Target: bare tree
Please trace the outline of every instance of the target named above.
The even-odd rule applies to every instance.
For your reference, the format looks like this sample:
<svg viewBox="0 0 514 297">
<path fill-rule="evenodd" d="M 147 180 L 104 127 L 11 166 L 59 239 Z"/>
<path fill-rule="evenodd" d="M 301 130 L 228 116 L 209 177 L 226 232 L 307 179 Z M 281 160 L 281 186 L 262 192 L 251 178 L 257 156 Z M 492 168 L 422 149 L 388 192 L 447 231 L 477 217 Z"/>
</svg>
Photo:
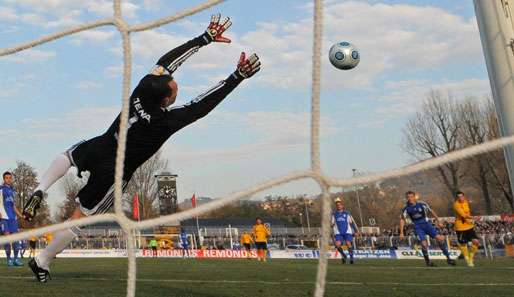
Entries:
<svg viewBox="0 0 514 297">
<path fill-rule="evenodd" d="M 80 179 L 76 175 L 72 173 L 68 173 L 62 180 L 62 185 L 64 192 L 65 196 L 65 200 L 59 204 L 55 217 L 59 221 L 64 221 L 71 217 L 72 214 L 77 205 L 76 199 L 77 195 L 80 190 L 85 184 L 84 180 Z"/>
<path fill-rule="evenodd" d="M 459 104 L 459 117 L 462 127 L 460 135 L 464 146 L 468 146 L 480 144 L 488 141 L 490 133 L 489 132 L 488 118 L 489 116 L 487 107 L 472 98 L 468 98 Z M 480 188 L 484 199 L 486 211 L 487 214 L 493 214 L 493 204 L 490 193 L 489 181 L 490 167 L 488 164 L 490 158 L 489 154 L 483 154 L 466 160 L 463 163 L 467 165 L 467 174 L 476 185 Z"/>
<path fill-rule="evenodd" d="M 419 160 L 425 159 L 428 157 L 435 157 L 460 149 L 462 145 L 459 140 L 459 134 L 461 129 L 458 109 L 454 99 L 451 95 L 444 97 L 437 91 L 432 91 L 429 96 L 425 99 L 419 112 L 408 122 L 404 132 L 404 150 Z M 452 198 L 455 192 L 459 190 L 460 183 L 462 178 L 461 163 L 457 161 L 437 167 L 441 179 L 450 194 L 448 201 L 448 211 L 451 212 Z"/>
<path fill-rule="evenodd" d="M 471 98 L 457 101 L 450 96 L 444 97 L 437 92 L 432 92 L 423 104 L 420 110 L 408 123 L 404 133 L 404 147 L 407 152 L 419 159 L 439 156 L 464 147 L 483 143 L 499 137 L 498 121 L 492 101 L 488 99 L 483 103 Z M 452 195 L 446 197 L 453 197 L 454 193 L 461 188 L 466 188 L 482 198 L 486 213 L 491 213 L 505 209 L 501 206 L 506 202 L 513 211 L 514 209 L 514 201 L 509 182 L 504 156 L 501 149 L 460 161 L 446 164 L 437 168 L 441 180 Z M 447 199 L 448 205 L 448 213 L 452 213 L 451 208 L 452 199 Z M 497 199 L 498 196 L 505 199 Z"/>
<path fill-rule="evenodd" d="M 37 174 L 34 168 L 28 164 L 22 161 L 17 161 L 17 166 L 12 172 L 15 178 L 14 181 L 14 187 L 20 199 L 16 199 L 16 206 L 18 209 L 22 209 L 28 199 L 38 184 L 37 178 Z"/>
<path fill-rule="evenodd" d="M 140 215 L 141 219 L 145 219 L 155 217 L 159 214 L 157 202 L 157 182 L 155 175 L 165 170 L 168 166 L 168 160 L 161 157 L 161 153 L 159 151 L 136 170 L 127 186 L 126 193 L 127 193 L 124 197 L 125 208 L 132 208 L 132 201 L 134 194 L 138 194 L 141 209 L 140 210 Z"/>
<path fill-rule="evenodd" d="M 502 149 L 501 149 L 488 153 L 487 165 L 492 176 L 492 183 L 498 188 L 511 210 L 514 211 L 514 199 L 510 184 L 505 157 Z M 486 118 L 488 137 L 490 139 L 495 139 L 500 137 L 498 121 L 493 101 L 489 99 L 486 107 L 485 108 Z"/>
</svg>

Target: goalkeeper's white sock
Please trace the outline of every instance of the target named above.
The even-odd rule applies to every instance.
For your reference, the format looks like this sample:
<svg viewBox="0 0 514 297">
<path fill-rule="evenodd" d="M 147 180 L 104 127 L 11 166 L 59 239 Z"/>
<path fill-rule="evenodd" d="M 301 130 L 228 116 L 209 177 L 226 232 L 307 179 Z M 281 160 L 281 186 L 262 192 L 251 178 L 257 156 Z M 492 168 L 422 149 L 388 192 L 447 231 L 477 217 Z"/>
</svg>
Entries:
<svg viewBox="0 0 514 297">
<path fill-rule="evenodd" d="M 63 154 L 59 154 L 52 162 L 51 164 L 44 174 L 40 181 L 40 183 L 34 192 L 38 190 L 42 190 L 44 192 L 54 184 L 58 180 L 65 175 L 71 166 L 71 162 L 67 156 Z"/>
<path fill-rule="evenodd" d="M 49 270 L 50 261 L 55 258 L 55 256 L 64 250 L 71 242 L 80 232 L 80 228 L 75 227 L 74 228 L 62 230 L 56 232 L 53 239 L 44 250 L 39 253 L 35 258 L 36 261 L 39 267 L 44 269 Z"/>
</svg>

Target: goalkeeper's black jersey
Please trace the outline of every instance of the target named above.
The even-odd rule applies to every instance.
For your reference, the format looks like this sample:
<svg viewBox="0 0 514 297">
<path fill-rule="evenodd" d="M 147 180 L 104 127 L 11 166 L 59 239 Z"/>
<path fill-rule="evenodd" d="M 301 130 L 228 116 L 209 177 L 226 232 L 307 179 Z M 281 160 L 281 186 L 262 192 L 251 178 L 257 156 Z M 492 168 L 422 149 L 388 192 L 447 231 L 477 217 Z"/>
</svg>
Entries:
<svg viewBox="0 0 514 297">
<path fill-rule="evenodd" d="M 177 131 L 203 117 L 216 107 L 243 79 L 233 74 L 190 102 L 182 106 L 162 108 L 158 99 L 153 96 L 152 81 L 157 79 L 157 75 L 149 74 L 142 79 L 131 95 L 126 147 L 124 176 L 127 181 L 135 170 L 159 150 L 166 140 Z M 80 171 L 89 170 L 98 166 L 88 163 L 97 161 L 112 163 L 113 167 L 116 153 L 120 119 L 119 114 L 107 131 L 102 135 L 87 141 L 87 147 L 92 148 L 100 154 L 107 154 L 94 159 L 100 160 L 84 160 L 76 164 Z M 170 51 L 159 60 L 157 64 L 166 68 L 170 75 L 187 58 L 201 47 L 209 42 L 204 34 Z"/>
</svg>

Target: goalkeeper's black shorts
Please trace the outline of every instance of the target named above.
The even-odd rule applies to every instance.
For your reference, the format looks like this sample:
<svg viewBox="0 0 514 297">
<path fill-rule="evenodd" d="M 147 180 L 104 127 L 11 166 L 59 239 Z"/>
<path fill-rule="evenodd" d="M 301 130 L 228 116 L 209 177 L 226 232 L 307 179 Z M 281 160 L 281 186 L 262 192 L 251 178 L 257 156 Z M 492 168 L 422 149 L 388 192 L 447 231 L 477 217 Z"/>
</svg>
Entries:
<svg viewBox="0 0 514 297">
<path fill-rule="evenodd" d="M 82 172 L 88 171 L 90 174 L 86 184 L 77 194 L 76 199 L 80 206 L 82 213 L 89 216 L 90 215 L 100 214 L 108 212 L 114 204 L 114 188 L 115 166 L 115 159 L 116 153 L 113 149 L 112 145 L 104 143 L 103 137 L 97 137 L 87 141 L 83 141 L 71 147 L 66 153 L 71 162 L 77 169 L 80 178 Z M 123 179 L 123 191 L 128 183 Z"/>
</svg>

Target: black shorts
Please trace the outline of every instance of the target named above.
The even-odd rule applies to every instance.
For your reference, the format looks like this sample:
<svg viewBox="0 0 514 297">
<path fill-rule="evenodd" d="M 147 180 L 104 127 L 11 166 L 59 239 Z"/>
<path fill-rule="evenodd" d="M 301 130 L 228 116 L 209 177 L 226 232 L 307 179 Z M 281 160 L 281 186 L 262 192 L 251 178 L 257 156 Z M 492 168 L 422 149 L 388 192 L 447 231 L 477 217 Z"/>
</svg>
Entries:
<svg viewBox="0 0 514 297">
<path fill-rule="evenodd" d="M 153 246 L 151 248 L 153 251 L 157 251 L 157 247 Z"/>
<path fill-rule="evenodd" d="M 78 191 L 76 199 L 80 206 L 81 211 L 86 215 L 91 215 L 100 214 L 108 212 L 114 203 L 114 188 L 115 166 L 115 159 L 116 155 L 114 143 L 110 143 L 101 136 L 87 141 L 83 141 L 73 146 L 65 152 L 73 166 L 77 168 L 79 176 L 82 172 L 87 171 L 90 173 L 88 180 L 85 186 Z M 124 191 L 128 183 L 125 181 L 126 173 L 122 185 Z"/>
<path fill-rule="evenodd" d="M 251 244 L 250 243 L 247 243 L 243 244 L 243 245 L 246 250 L 250 250 L 251 248 Z"/>
<path fill-rule="evenodd" d="M 255 245 L 257 249 L 267 250 L 267 243 L 265 242 L 255 242 Z"/>
<path fill-rule="evenodd" d="M 36 249 L 36 241 L 29 241 L 29 247 L 32 249 Z"/>
<path fill-rule="evenodd" d="M 479 239 L 474 229 L 475 228 L 473 228 L 463 231 L 456 231 L 458 242 L 458 243 L 462 244 L 466 244 L 474 239 Z"/>
</svg>

